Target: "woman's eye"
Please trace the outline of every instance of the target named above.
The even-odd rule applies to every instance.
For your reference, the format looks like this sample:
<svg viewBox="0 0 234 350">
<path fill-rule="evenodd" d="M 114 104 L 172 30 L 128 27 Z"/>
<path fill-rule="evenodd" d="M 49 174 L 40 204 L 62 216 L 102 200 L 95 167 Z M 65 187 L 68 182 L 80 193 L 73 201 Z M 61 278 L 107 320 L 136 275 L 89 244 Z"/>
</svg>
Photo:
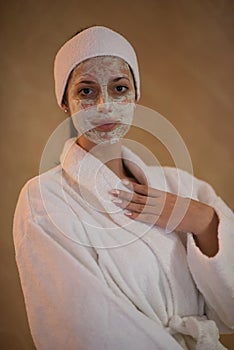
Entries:
<svg viewBox="0 0 234 350">
<path fill-rule="evenodd" d="M 128 88 L 126 86 L 118 85 L 120 86 L 116 86 L 117 93 L 118 92 L 125 92 Z"/>
<path fill-rule="evenodd" d="M 89 88 L 84 88 L 79 90 L 79 94 L 83 95 L 81 96 L 86 96 L 91 94 L 92 92 L 93 91 Z"/>
</svg>

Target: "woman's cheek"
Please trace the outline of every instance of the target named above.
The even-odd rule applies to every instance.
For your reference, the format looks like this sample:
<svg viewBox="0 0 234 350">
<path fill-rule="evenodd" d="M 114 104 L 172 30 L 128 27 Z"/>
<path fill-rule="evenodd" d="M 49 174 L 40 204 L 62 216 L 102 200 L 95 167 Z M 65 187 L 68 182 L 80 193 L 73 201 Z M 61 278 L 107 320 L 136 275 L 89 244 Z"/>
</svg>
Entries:
<svg viewBox="0 0 234 350">
<path fill-rule="evenodd" d="M 135 101 L 135 93 L 131 91 L 128 92 L 128 93 L 122 96 L 118 96 L 120 97 L 116 98 L 116 102 L 123 104 L 132 103 L 136 102 Z"/>
<path fill-rule="evenodd" d="M 83 101 L 80 101 L 80 109 L 87 109 L 94 106 L 95 104 L 96 103 L 92 100 L 87 100 Z"/>
<path fill-rule="evenodd" d="M 71 114 L 73 114 L 80 111 L 81 110 L 87 109 L 94 106 L 95 104 L 93 100 L 73 100 L 71 104 L 70 102 L 70 106 Z"/>
</svg>

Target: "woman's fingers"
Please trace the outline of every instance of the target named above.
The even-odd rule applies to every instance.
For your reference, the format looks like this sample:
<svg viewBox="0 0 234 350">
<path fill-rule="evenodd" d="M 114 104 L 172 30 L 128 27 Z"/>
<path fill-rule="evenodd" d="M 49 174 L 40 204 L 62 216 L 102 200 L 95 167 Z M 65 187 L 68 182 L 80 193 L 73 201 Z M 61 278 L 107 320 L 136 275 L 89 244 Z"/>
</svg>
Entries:
<svg viewBox="0 0 234 350">
<path fill-rule="evenodd" d="M 160 191 L 160 190 L 149 187 L 146 185 L 139 184 L 134 182 L 131 182 L 127 180 L 123 180 L 122 183 L 128 188 L 136 193 L 140 194 L 144 196 L 154 197 L 158 197 L 165 193 L 164 191 Z"/>
<path fill-rule="evenodd" d="M 166 193 L 165 192 L 163 196 L 155 198 L 139 195 L 141 194 L 117 190 L 112 190 L 111 192 L 114 197 L 112 201 L 118 206 L 124 209 L 138 213 L 142 212 L 151 214 L 155 215 L 159 215 L 162 211 L 165 203 L 165 197 Z"/>
<path fill-rule="evenodd" d="M 128 201 L 118 198 L 114 198 L 112 201 L 118 206 L 122 208 L 122 209 L 126 209 L 129 211 L 135 212 L 138 213 L 144 212 L 149 213 L 156 213 L 156 207 L 138 203 L 133 203 L 135 202 Z"/>
<path fill-rule="evenodd" d="M 148 197 L 144 195 L 138 194 L 140 193 L 122 191 L 120 190 L 112 190 L 111 193 L 114 196 L 119 198 L 117 199 L 121 199 L 126 202 L 131 202 L 146 205 L 144 204 L 150 205 L 154 205 L 154 198 Z"/>
</svg>

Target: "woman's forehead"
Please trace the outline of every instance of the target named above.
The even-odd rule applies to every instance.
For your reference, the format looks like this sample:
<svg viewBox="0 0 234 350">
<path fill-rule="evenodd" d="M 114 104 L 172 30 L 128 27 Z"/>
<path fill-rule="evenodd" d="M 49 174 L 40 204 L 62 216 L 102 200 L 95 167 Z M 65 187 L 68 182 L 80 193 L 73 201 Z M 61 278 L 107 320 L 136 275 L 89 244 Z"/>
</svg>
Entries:
<svg viewBox="0 0 234 350">
<path fill-rule="evenodd" d="M 131 74 L 128 64 L 122 59 L 118 57 L 112 56 L 100 56 L 98 57 L 94 57 L 86 60 L 80 63 L 74 70 L 72 75 L 75 77 L 88 74 L 92 75 L 109 74 L 107 73 L 114 75 L 120 74 L 122 73 L 128 76 L 132 75 Z"/>
</svg>

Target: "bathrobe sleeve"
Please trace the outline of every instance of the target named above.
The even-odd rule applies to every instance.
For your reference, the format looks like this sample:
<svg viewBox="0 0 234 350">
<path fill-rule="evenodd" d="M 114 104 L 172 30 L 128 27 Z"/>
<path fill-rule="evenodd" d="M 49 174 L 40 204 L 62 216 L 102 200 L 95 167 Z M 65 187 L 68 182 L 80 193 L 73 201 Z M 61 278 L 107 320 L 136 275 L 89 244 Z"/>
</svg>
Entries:
<svg viewBox="0 0 234 350">
<path fill-rule="evenodd" d="M 197 287 L 204 297 L 207 316 L 211 319 L 215 320 L 217 325 L 222 333 L 234 333 L 234 245 L 234 215 L 230 208 L 225 203 L 215 192 L 213 188 L 209 184 L 204 181 L 194 178 L 194 195 L 196 199 L 213 207 L 217 214 L 219 221 L 218 229 L 219 251 L 214 257 L 208 257 L 202 253 L 196 245 L 191 233 L 188 234 L 187 247 L 187 257 L 189 267 Z M 191 175 L 183 171 L 184 182 L 186 183 Z"/>
<path fill-rule="evenodd" d="M 159 325 L 145 316 L 133 306 L 116 296 L 102 280 L 97 277 L 99 272 L 95 273 L 93 267 L 95 263 L 91 255 L 87 259 L 87 251 L 84 247 L 80 247 L 80 259 L 76 258 L 49 234 L 51 229 L 45 230 L 34 217 L 31 209 L 33 204 L 30 200 L 29 184 L 26 184 L 21 191 L 15 212 L 13 230 L 16 259 L 20 276 L 31 333 L 37 349 L 78 350 L 124 350 L 181 349 L 177 342 Z M 77 221 L 77 228 L 82 231 L 82 225 Z M 42 214 L 41 220 L 45 219 Z"/>
</svg>

